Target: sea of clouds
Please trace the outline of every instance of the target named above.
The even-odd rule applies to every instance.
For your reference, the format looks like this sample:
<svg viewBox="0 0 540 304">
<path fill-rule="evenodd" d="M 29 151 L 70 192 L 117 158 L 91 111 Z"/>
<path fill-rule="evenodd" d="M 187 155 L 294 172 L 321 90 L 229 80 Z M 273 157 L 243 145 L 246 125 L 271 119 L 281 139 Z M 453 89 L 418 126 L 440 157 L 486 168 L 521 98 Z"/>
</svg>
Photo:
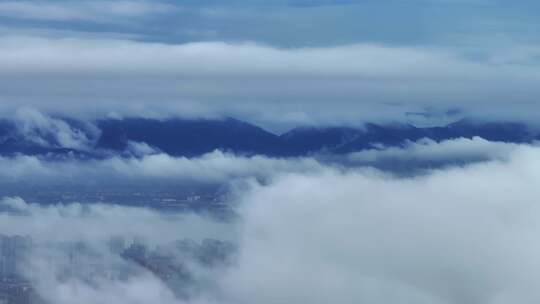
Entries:
<svg viewBox="0 0 540 304">
<path fill-rule="evenodd" d="M 29 162 L 18 170 L 18 178 L 41 172 L 50 178 L 66 174 L 81 179 L 85 174 L 158 177 L 178 180 L 195 175 L 199 179 L 225 180 L 233 178 L 245 179 L 247 187 L 239 187 L 230 199 L 238 216 L 228 221 L 217 220 L 202 214 L 170 214 L 144 208 L 98 204 L 68 204 L 44 206 L 17 198 L 3 198 L 0 230 L 7 235 L 27 235 L 43 243 L 50 241 L 82 241 L 99 250 L 102 243 L 112 236 L 148 239 L 157 244 L 183 238 L 201 239 L 212 238 L 227 240 L 235 244 L 237 250 L 230 265 L 215 270 L 193 268 L 197 281 L 196 291 L 183 298 L 177 298 L 171 288 L 149 272 L 140 270 L 121 280 L 100 277 L 90 282 L 78 279 L 57 280 L 54 269 L 65 267 L 61 262 L 43 267 L 38 255 L 32 265 L 40 275 L 34 278 L 37 291 L 47 300 L 60 303 L 346 303 L 536 303 L 540 298 L 536 283 L 540 278 L 540 246 L 535 242 L 540 232 L 539 216 L 540 147 L 490 143 L 480 139 L 458 140 L 440 143 L 427 142 L 413 143 L 401 150 L 387 149 L 355 153 L 349 156 L 354 161 L 372 161 L 377 158 L 396 156 L 408 161 L 412 159 L 440 159 L 446 150 L 453 160 L 458 155 L 481 156 L 479 161 L 433 168 L 406 177 L 364 166 L 344 166 L 311 159 L 269 159 L 262 157 L 240 157 L 217 152 L 194 159 L 178 159 L 157 154 L 140 158 L 103 160 L 92 163 L 53 163 L 24 156 L 3 160 L 2 178 L 20 162 Z M 104 260 L 117 267 L 121 262 L 105 255 Z M 265 175 L 264 183 L 252 176 Z"/>
</svg>

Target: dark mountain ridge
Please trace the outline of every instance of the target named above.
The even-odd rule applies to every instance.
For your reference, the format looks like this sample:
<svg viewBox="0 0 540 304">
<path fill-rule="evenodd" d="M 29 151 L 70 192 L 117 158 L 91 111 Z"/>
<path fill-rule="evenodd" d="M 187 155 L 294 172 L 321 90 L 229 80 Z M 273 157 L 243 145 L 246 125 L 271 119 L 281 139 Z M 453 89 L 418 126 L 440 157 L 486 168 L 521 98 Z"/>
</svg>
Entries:
<svg viewBox="0 0 540 304">
<path fill-rule="evenodd" d="M 528 143 L 540 138 L 539 134 L 524 124 L 512 122 L 478 122 L 470 120 L 463 120 L 444 126 L 423 128 L 405 124 L 382 125 L 369 123 L 362 128 L 342 127 L 306 127 L 296 128 L 281 135 L 274 134 L 254 125 L 233 118 L 219 119 L 182 119 L 178 118 L 162 120 L 141 118 L 103 119 L 88 123 L 66 118 L 54 118 L 56 122 L 55 128 L 51 129 L 44 125 L 26 126 L 21 130 L 20 124 L 8 119 L 0 120 L 0 155 L 13 155 L 17 154 L 54 156 L 71 155 L 88 158 L 106 157 L 119 154 L 128 155 L 133 143 L 143 143 L 155 150 L 174 156 L 195 157 L 216 150 L 220 150 L 245 155 L 263 155 L 277 157 L 302 156 L 319 153 L 341 154 L 368 149 L 376 149 L 382 146 L 399 147 L 411 141 L 427 138 L 437 141 L 459 138 L 472 138 L 476 136 L 492 141 L 519 143 Z"/>
</svg>

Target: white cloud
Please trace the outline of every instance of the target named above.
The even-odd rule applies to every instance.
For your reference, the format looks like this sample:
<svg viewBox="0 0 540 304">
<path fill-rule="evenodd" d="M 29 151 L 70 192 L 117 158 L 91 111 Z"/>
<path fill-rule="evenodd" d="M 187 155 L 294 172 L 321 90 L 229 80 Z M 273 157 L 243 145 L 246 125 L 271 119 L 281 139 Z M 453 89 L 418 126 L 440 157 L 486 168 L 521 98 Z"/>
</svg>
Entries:
<svg viewBox="0 0 540 304">
<path fill-rule="evenodd" d="M 130 141 L 129 140 L 127 149 L 130 154 L 136 157 L 142 157 L 146 155 L 158 154 L 160 152 L 159 149 L 153 147 L 143 142 L 139 143 L 139 142 Z"/>
<path fill-rule="evenodd" d="M 346 157 L 349 161 L 361 164 L 374 164 L 392 160 L 393 161 L 410 162 L 414 161 L 423 162 L 448 162 L 457 161 L 466 162 L 496 160 L 506 160 L 511 156 L 514 151 L 519 149 L 521 145 L 517 144 L 498 142 L 492 142 L 479 137 L 470 138 L 460 138 L 439 142 L 429 139 L 422 139 L 416 142 L 407 142 L 404 148 L 396 147 L 383 147 L 377 150 L 368 150 L 351 153 Z"/>
<path fill-rule="evenodd" d="M 95 73 L 131 77 L 139 77 L 133 71 L 138 71 L 144 76 L 241 77 L 274 77 L 278 76 L 317 77 L 358 77 L 370 79 L 387 78 L 398 80 L 408 79 L 436 80 L 431 77 L 442 79 L 459 79 L 463 74 L 461 68 L 475 65 L 441 52 L 404 47 L 387 47 L 379 45 L 363 44 L 330 47 L 312 48 L 282 49 L 251 43 L 232 44 L 221 42 L 208 42 L 177 44 L 149 43 L 121 40 L 43 39 L 37 38 L 7 37 L 1 43 L 3 50 L 0 63 L 4 74 L 19 73 L 50 73 L 64 75 L 83 73 L 87 75 Z M 15 47 L 20 52 L 12 52 Z"/>
<path fill-rule="evenodd" d="M 388 147 L 377 150 L 366 150 L 345 155 L 287 158 L 275 158 L 257 155 L 253 156 L 242 156 L 217 150 L 194 158 L 175 157 L 162 153 L 143 143 L 130 142 L 129 155 L 110 155 L 105 159 L 80 160 L 69 156 L 56 160 L 34 156 L 18 155 L 11 157 L 0 157 L 0 182 L 30 181 L 40 184 L 57 183 L 93 184 L 128 181 L 144 183 L 153 180 L 195 183 L 227 184 L 233 181 L 255 179 L 260 181 L 269 182 L 284 174 L 297 173 L 315 173 L 324 171 L 328 167 L 335 167 L 342 171 L 348 171 L 371 166 L 384 169 L 389 169 L 384 166 L 390 164 L 394 166 L 409 165 L 405 168 L 415 173 L 415 169 L 425 168 L 422 164 L 430 164 L 434 168 L 444 165 L 466 164 L 483 161 L 508 160 L 518 151 L 523 150 L 526 145 L 488 141 L 478 137 L 471 139 L 461 138 L 443 141 L 439 143 L 426 139 L 408 143 L 404 148 Z"/>
<path fill-rule="evenodd" d="M 0 229 L 3 235 L 11 236 L 16 235 L 28 237 L 32 244 L 26 256 L 20 249 L 16 269 L 31 282 L 39 296 L 48 303 L 177 303 L 184 303 L 174 295 L 176 289 L 187 290 L 189 286 L 169 286 L 154 273 L 120 257 L 115 253 L 111 252 L 107 245 L 112 238 L 120 238 L 126 241 L 126 247 L 134 240 L 141 242 L 150 250 L 159 246 L 167 246 L 173 242 L 186 239 L 198 243 L 208 238 L 229 242 L 237 240 L 236 224 L 218 221 L 198 215 L 190 214 L 167 214 L 142 208 L 100 204 L 81 205 L 77 203 L 45 206 L 25 203 L 21 198 L 1 198 Z M 218 269 L 199 269 L 190 264 L 194 262 L 189 256 L 176 261 L 185 267 L 184 271 L 190 271 L 189 279 L 184 284 L 195 284 L 197 288 L 205 288 L 209 290 L 208 282 L 198 282 L 199 275 L 203 277 L 216 270 L 213 280 L 217 279 Z M 69 251 L 75 246 L 81 246 L 85 250 Z"/>
<path fill-rule="evenodd" d="M 73 280 L 65 282 L 61 282 L 54 280 L 51 282 L 40 281 L 40 283 L 50 283 L 43 286 L 39 286 L 39 290 L 44 292 L 43 297 L 52 302 L 60 304 L 66 304 L 76 302 L 82 304 L 113 303 L 134 303 L 149 304 L 153 303 L 174 304 L 180 304 L 183 302 L 178 300 L 170 290 L 158 279 L 147 273 L 130 279 L 126 281 L 114 280 L 104 280 L 94 285 L 86 283 L 82 281 Z"/>
<path fill-rule="evenodd" d="M 178 44 L 166 44 L 130 41 L 118 39 L 51 39 L 11 36 L 0 40 L 0 70 L 2 111 L 6 113 L 23 105 L 32 106 L 45 111 L 105 114 L 112 111 L 126 115 L 209 115 L 224 114 L 249 118 L 253 121 L 291 123 L 345 122 L 357 124 L 362 120 L 400 119 L 408 111 L 421 111 L 427 106 L 434 108 L 461 108 L 494 117 L 523 117 L 535 113 L 537 86 L 540 74 L 534 65 L 503 64 L 486 61 L 471 61 L 447 50 L 365 44 L 311 48 L 277 48 L 251 43 L 237 43 L 209 42 Z"/>
<path fill-rule="evenodd" d="M 217 151 L 196 158 L 174 157 L 164 154 L 146 154 L 140 158 L 130 157 L 112 157 L 101 160 L 80 160 L 69 158 L 57 161 L 42 159 L 38 157 L 21 155 L 12 157 L 0 157 L 0 165 L 5 169 L 0 172 L 0 181 L 30 181 L 42 183 L 88 183 L 108 181 L 131 181 L 168 180 L 180 182 L 225 183 L 238 179 L 245 179 L 256 178 L 264 180 L 270 179 L 279 174 L 290 172 L 304 172 L 321 170 L 324 166 L 312 158 L 284 159 L 269 158 L 262 156 L 244 157 Z"/>
<path fill-rule="evenodd" d="M 540 277 L 539 245 L 535 242 L 540 229 L 537 219 L 540 214 L 537 198 L 540 194 L 536 185 L 540 178 L 540 149 L 524 148 L 513 153 L 509 161 L 498 161 L 439 171 L 424 177 L 398 179 L 366 173 L 340 173 L 329 171 L 323 174 L 291 175 L 269 186 L 255 188 L 244 200 L 241 252 L 238 264 L 223 281 L 223 289 L 233 303 L 280 303 L 291 302 L 314 303 L 492 303 L 535 303 L 540 297 L 536 284 Z"/>
<path fill-rule="evenodd" d="M 4 199 L 1 207 L 19 211 L 0 214 L 0 230 L 7 234 L 29 234 L 39 240 L 84 240 L 88 242 L 101 242 L 112 235 L 139 236 L 152 240 L 166 241 L 182 236 L 227 238 L 238 242 L 240 251 L 236 262 L 224 273 L 217 273 L 204 285 L 201 299 L 193 298 L 188 303 L 230 303 L 359 303 L 477 303 L 495 304 L 512 302 L 533 303 L 540 299 L 536 284 L 540 277 L 539 247 L 535 241 L 540 231 L 540 209 L 536 201 L 540 191 L 536 185 L 540 179 L 540 147 L 520 145 L 500 146 L 473 139 L 442 143 L 438 149 L 434 143 L 419 143 L 404 152 L 383 151 L 382 155 L 429 158 L 455 154 L 462 156 L 477 155 L 484 151 L 493 160 L 467 166 L 441 169 L 418 177 L 397 178 L 379 172 L 351 168 L 345 171 L 329 167 L 312 170 L 289 170 L 291 164 L 280 169 L 280 162 L 253 165 L 261 170 L 283 171 L 264 185 L 253 183 L 247 192 L 240 191 L 239 219 L 231 223 L 218 222 L 190 215 L 166 215 L 145 209 L 103 205 L 67 205 L 41 206 L 27 203 L 17 198 Z M 93 282 L 72 281 L 44 284 L 49 299 L 60 298 L 66 303 L 79 296 L 81 303 L 94 303 L 108 299 L 131 300 L 148 287 L 140 303 L 177 301 L 155 277 L 139 274 L 131 280 Z M 208 156 L 209 168 L 237 168 L 243 162 L 255 162 L 248 159 L 233 161 L 217 153 Z M 443 147 L 454 152 L 442 153 Z"/>
<path fill-rule="evenodd" d="M 85 131 L 79 129 L 73 128 L 67 123 L 60 119 L 56 119 L 30 108 L 19 108 L 14 115 L 13 120 L 16 126 L 16 132 L 24 139 L 44 147 L 68 148 L 82 150 L 82 151 L 90 149 L 94 140 L 98 138 L 100 131 L 93 125 L 88 123 L 84 124 Z M 88 134 L 84 132 L 88 130 Z"/>
</svg>

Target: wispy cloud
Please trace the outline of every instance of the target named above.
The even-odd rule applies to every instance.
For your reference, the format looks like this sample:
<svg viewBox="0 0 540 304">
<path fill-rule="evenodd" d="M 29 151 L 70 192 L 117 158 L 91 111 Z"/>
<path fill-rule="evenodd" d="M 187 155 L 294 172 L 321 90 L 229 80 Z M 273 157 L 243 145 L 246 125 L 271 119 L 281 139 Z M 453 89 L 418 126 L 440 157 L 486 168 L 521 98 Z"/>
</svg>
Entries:
<svg viewBox="0 0 540 304">
<path fill-rule="evenodd" d="M 118 22 L 117 18 L 130 18 L 141 17 L 158 14 L 164 14 L 174 12 L 180 8 L 164 3 L 149 1 L 54 1 L 4 1 L 0 3 L 0 16 L 11 18 L 53 21 L 81 21 L 104 22 Z"/>
</svg>

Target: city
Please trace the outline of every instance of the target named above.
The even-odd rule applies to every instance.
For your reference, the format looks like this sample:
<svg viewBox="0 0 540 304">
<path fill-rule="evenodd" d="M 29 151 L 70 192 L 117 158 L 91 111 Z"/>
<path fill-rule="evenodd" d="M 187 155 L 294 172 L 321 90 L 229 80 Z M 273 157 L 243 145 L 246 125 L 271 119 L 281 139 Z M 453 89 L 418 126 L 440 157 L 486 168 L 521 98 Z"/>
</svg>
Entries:
<svg viewBox="0 0 540 304">
<path fill-rule="evenodd" d="M 105 279 L 113 281 L 126 280 L 143 272 L 148 272 L 165 283 L 179 299 L 187 299 L 190 295 L 190 290 L 198 284 L 197 279 L 190 273 L 190 268 L 194 263 L 198 267 L 213 269 L 226 267 L 232 262 L 236 249 L 232 243 L 213 239 L 205 239 L 200 242 L 188 239 L 179 240 L 171 243 L 150 247 L 146 245 L 140 240 L 134 240 L 128 241 L 121 237 L 113 237 L 100 248 L 95 248 L 83 242 L 36 243 L 32 238 L 18 235 L 12 236 L 0 235 L 0 304 L 36 304 L 47 303 L 38 293 L 34 285 L 39 270 L 43 271 L 43 266 L 60 281 L 79 280 L 90 282 Z"/>
</svg>

